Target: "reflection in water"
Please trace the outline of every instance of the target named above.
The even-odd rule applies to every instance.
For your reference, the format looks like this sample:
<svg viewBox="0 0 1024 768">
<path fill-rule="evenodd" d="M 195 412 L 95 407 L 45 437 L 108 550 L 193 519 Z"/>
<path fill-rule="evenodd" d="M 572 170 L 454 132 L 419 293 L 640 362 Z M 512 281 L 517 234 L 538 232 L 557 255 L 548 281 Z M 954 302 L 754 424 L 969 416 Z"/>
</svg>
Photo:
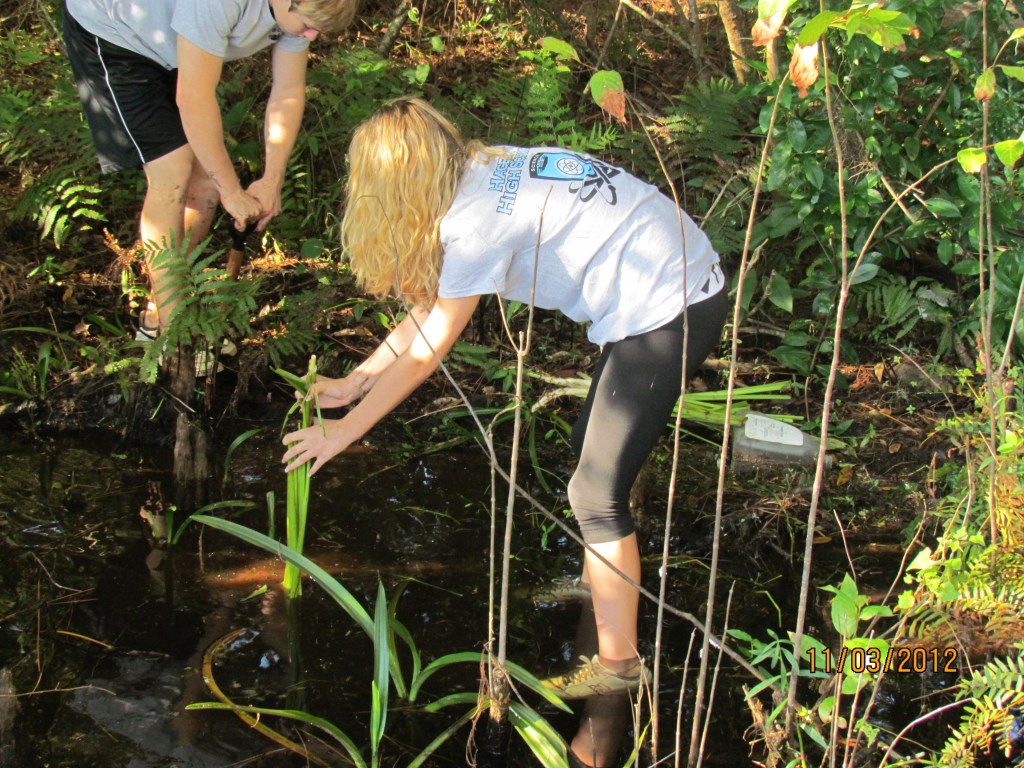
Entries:
<svg viewBox="0 0 1024 768">
<path fill-rule="evenodd" d="M 24 697 L 17 720 L 35 760 L 17 768 L 56 767 L 207 768 L 244 760 L 250 768 L 305 765 L 226 713 L 184 710 L 187 703 L 213 699 L 199 673 L 206 648 L 229 633 L 242 628 L 255 633 L 248 644 L 225 654 L 215 675 L 233 700 L 277 708 L 298 707 L 334 723 L 366 745 L 373 648 L 367 637 L 322 589 L 307 589 L 294 616 L 277 588 L 284 570 L 281 561 L 217 531 L 192 526 L 170 551 L 158 543 L 167 522 L 152 499 L 169 481 L 167 452 L 123 454 L 93 435 L 41 443 L 0 434 L 0 669 L 9 668 L 17 691 L 62 689 L 67 692 Z M 310 504 L 307 552 L 335 575 L 362 605 L 372 611 L 379 578 L 390 597 L 402 589 L 396 613 L 413 638 L 425 664 L 451 653 L 481 650 L 487 636 L 490 471 L 481 455 L 470 449 L 408 460 L 371 451 L 343 457 L 317 475 Z M 538 523 L 525 514 L 516 519 L 508 657 L 542 677 L 596 652 L 593 615 L 587 605 L 577 627 L 563 605 L 535 605 L 524 591 L 579 571 L 579 547 L 562 534 L 543 540 Z M 620 766 L 635 730 L 629 697 L 604 697 L 584 701 L 570 721 L 531 698 L 587 765 Z M 276 431 L 272 429 L 240 445 L 232 458 L 227 498 L 253 501 L 256 511 L 232 519 L 257 530 L 267 531 L 266 492 L 285 496 Z M 704 761 L 707 768 L 747 764 L 745 704 L 738 683 L 717 692 L 715 754 Z M 443 717 L 404 706 L 389 711 L 385 749 L 392 764 L 401 765 L 445 728 Z M 470 664 L 446 669 L 426 682 L 416 705 L 478 689 L 478 667 Z M 671 569 L 670 600 L 692 611 L 701 601 L 707 573 L 678 565 Z M 774 621 L 774 610 L 749 579 L 742 628 L 758 634 Z M 665 626 L 663 669 L 679 668 L 693 627 L 670 619 Z M 680 521 L 674 555 L 697 564 L 704 550 L 695 520 Z M 465 766 L 465 734 L 460 732 L 430 766 Z M 663 733 L 672 737 L 678 699 L 668 678 L 661 698 Z M 654 630 L 653 608 L 643 602 L 641 626 Z M 518 752 L 509 764 L 530 765 L 533 758 Z M 786 584 L 784 573 L 772 583 L 776 598 Z M 729 552 L 742 553 L 742 543 L 727 543 Z"/>
<path fill-rule="evenodd" d="M 625 736 L 630 727 L 634 696 L 627 692 L 605 695 L 593 696 L 583 700 L 583 707 L 578 728 L 570 746 L 578 765 L 605 768 L 619 764 L 619 756 Z M 574 645 L 574 656 L 589 658 L 598 653 L 597 630 L 593 604 L 588 596 L 581 600 L 581 613 Z"/>
</svg>

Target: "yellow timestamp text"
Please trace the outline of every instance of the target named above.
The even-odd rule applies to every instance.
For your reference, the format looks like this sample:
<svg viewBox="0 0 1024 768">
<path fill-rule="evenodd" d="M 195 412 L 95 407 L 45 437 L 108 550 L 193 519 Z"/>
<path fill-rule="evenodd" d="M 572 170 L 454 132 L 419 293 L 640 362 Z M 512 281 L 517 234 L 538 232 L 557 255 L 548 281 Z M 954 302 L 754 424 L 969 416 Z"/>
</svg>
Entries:
<svg viewBox="0 0 1024 768">
<path fill-rule="evenodd" d="M 848 674 L 876 674 L 893 672 L 899 674 L 919 674 L 930 671 L 956 674 L 959 670 L 959 652 L 957 648 L 891 647 L 884 649 L 877 647 L 844 647 L 837 654 L 827 647 L 821 650 L 810 648 L 807 653 L 811 674 L 818 672 L 830 673 L 841 671 Z"/>
</svg>

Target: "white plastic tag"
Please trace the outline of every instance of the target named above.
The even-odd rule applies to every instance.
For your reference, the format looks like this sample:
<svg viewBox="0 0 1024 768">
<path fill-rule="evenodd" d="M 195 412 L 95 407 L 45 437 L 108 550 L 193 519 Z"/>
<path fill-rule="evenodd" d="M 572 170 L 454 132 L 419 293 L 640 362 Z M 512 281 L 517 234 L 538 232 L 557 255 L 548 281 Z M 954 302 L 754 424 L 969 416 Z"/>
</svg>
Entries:
<svg viewBox="0 0 1024 768">
<path fill-rule="evenodd" d="M 792 425 L 761 414 L 753 413 L 747 415 L 743 433 L 750 439 L 785 445 L 800 446 L 804 444 L 804 435 L 800 429 Z"/>
</svg>

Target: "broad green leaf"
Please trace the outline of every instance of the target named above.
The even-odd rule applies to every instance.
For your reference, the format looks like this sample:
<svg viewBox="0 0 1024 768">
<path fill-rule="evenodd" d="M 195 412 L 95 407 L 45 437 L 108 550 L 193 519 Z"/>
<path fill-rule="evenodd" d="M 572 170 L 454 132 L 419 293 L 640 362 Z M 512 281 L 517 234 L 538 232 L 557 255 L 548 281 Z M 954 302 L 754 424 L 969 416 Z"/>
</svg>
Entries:
<svg viewBox="0 0 1024 768">
<path fill-rule="evenodd" d="M 838 589 L 830 588 L 835 594 L 831 607 L 831 617 L 834 628 L 844 638 L 850 638 L 855 637 L 860 611 L 859 600 L 860 596 L 855 583 L 849 574 L 845 574 L 842 584 Z"/>
<path fill-rule="evenodd" d="M 905 613 L 913 608 L 916 604 L 916 599 L 914 593 L 909 590 L 904 590 L 900 595 L 897 602 L 898 609 L 901 613 Z"/>
<path fill-rule="evenodd" d="M 318 258 L 323 251 L 324 247 L 323 239 L 314 238 L 314 239 L 304 240 L 300 248 L 300 257 L 305 260 L 310 260 Z"/>
<path fill-rule="evenodd" d="M 851 696 L 855 694 L 875 677 L 866 673 L 861 673 L 847 672 L 842 679 L 841 694 Z M 849 668 L 849 660 L 845 665 Z"/>
<path fill-rule="evenodd" d="M 836 697 L 833 695 L 828 695 L 818 703 L 817 710 L 821 719 L 825 723 L 831 722 L 833 715 L 833 711 L 835 707 Z"/>
<path fill-rule="evenodd" d="M 987 155 L 983 149 L 970 147 L 960 150 L 957 155 L 958 161 L 965 172 L 972 174 L 980 173 L 987 162 Z"/>
<path fill-rule="evenodd" d="M 545 37 L 540 40 L 540 47 L 554 54 L 556 59 L 560 60 L 567 58 L 579 61 L 579 57 L 574 47 L 568 43 L 560 39 L 552 37 Z"/>
<path fill-rule="evenodd" d="M 806 129 L 802 121 L 798 120 L 793 120 L 787 126 L 787 137 L 794 151 L 799 152 L 805 148 L 807 137 Z"/>
<path fill-rule="evenodd" d="M 944 265 L 948 265 L 952 259 L 955 252 L 953 244 L 951 240 L 947 238 L 943 238 L 940 242 L 937 248 L 937 256 L 940 262 Z"/>
<path fill-rule="evenodd" d="M 869 605 L 862 609 L 860 617 L 863 621 L 878 616 L 882 616 L 887 617 L 892 616 L 892 611 L 888 606 L 880 605 Z"/>
<path fill-rule="evenodd" d="M 596 104 L 621 122 L 625 122 L 625 95 L 624 86 L 621 75 L 617 71 L 611 70 L 598 70 L 591 78 L 589 82 L 592 97 Z"/>
<path fill-rule="evenodd" d="M 1020 159 L 1024 151 L 1024 140 L 1016 139 L 996 143 L 994 146 L 994 151 L 998 158 L 1008 167 L 1014 166 Z"/>
<path fill-rule="evenodd" d="M 1024 27 L 1017 27 L 1011 34 L 1008 39 L 1008 41 L 1016 40 L 1024 37 Z"/>
<path fill-rule="evenodd" d="M 769 288 L 769 298 L 772 304 L 786 312 L 791 314 L 793 310 L 793 295 L 789 283 L 783 275 L 776 272 L 772 276 Z"/>
<path fill-rule="evenodd" d="M 758 4 L 757 9 L 759 18 L 765 19 L 772 16 L 781 13 L 785 13 L 794 4 L 795 0 L 758 0 Z"/>
<path fill-rule="evenodd" d="M 926 208 L 933 214 L 942 218 L 956 218 L 961 216 L 961 210 L 956 204 L 945 198 L 932 198 L 925 201 Z"/>
<path fill-rule="evenodd" d="M 800 34 L 797 41 L 801 46 L 807 46 L 816 43 L 832 23 L 835 20 L 842 15 L 839 11 L 822 11 L 807 22 Z"/>
<path fill-rule="evenodd" d="M 1020 66 L 1003 65 L 999 65 L 999 68 L 1008 76 L 1020 81 L 1024 81 L 1024 67 Z"/>
<path fill-rule="evenodd" d="M 909 17 L 897 11 L 890 11 L 874 7 L 871 7 L 850 12 L 846 27 L 848 38 L 860 33 L 867 37 L 877 44 L 886 49 L 897 48 L 903 45 L 903 35 L 907 34 L 914 26 Z"/>
<path fill-rule="evenodd" d="M 850 285 L 858 285 L 870 281 L 876 277 L 880 268 L 878 264 L 867 262 L 862 262 L 855 270 L 850 277 Z"/>
<path fill-rule="evenodd" d="M 974 92 L 975 97 L 979 100 L 986 100 L 991 99 L 995 92 L 996 86 L 995 71 L 990 67 L 985 70 L 983 74 L 979 76 L 975 83 Z"/>
</svg>

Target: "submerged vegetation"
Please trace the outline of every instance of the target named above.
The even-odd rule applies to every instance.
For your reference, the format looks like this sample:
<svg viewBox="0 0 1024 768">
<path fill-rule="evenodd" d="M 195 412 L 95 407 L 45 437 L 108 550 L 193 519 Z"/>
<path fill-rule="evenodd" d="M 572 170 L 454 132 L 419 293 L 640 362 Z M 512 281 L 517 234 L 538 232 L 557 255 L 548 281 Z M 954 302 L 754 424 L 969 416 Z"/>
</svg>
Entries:
<svg viewBox="0 0 1024 768">
<path fill-rule="evenodd" d="M 674 435 L 653 460 L 639 501 L 657 556 L 645 570 L 645 592 L 659 619 L 642 640 L 660 685 L 638 707 L 623 761 L 694 766 L 712 760 L 708 734 L 728 705 L 732 739 L 760 766 L 970 766 L 1018 764 L 1024 749 L 1024 440 L 1022 347 L 1024 291 L 1024 114 L 1022 110 L 1024 22 L 1017 3 L 892 0 L 886 3 L 728 0 L 701 2 L 363 4 L 352 30 L 314 46 L 306 119 L 287 176 L 283 211 L 260 238 L 238 281 L 225 279 L 226 226 L 179 263 L 183 307 L 165 336 L 142 350 L 131 327 L 146 284 L 134 244 L 141 175 L 99 176 L 59 39 L 59 3 L 18 0 L 0 21 L 0 201 L 0 420 L 5 431 L 37 438 L 81 428 L 170 445 L 176 401 L 164 387 L 157 361 L 176 347 L 234 338 L 240 351 L 222 374 L 197 383 L 192 404 L 202 428 L 230 454 L 246 438 L 225 428 L 267 409 L 288 412 L 298 375 L 277 387 L 272 369 L 342 371 L 400 319 L 397 308 L 359 296 L 336 245 L 345 151 L 351 130 L 385 98 L 414 92 L 428 97 L 471 134 L 491 143 L 554 144 L 602 155 L 669 191 L 710 235 L 733 281 L 734 312 L 721 352 L 682 400 Z M 227 467 L 212 506 L 167 511 L 173 544 L 188 546 L 173 517 L 227 533 L 284 559 L 289 592 L 297 597 L 300 570 L 311 577 L 370 641 L 369 728 L 329 722 L 304 707 L 260 707 L 209 694 L 251 720 L 304 723 L 333 749 L 309 750 L 302 739 L 268 737 L 318 764 L 389 765 L 388 713 L 400 707 L 459 712 L 406 751 L 418 766 L 489 714 L 493 742 L 506 742 L 508 723 L 543 766 L 566 765 L 566 742 L 549 721 L 562 706 L 503 651 L 508 604 L 490 584 L 489 616 L 502 616 L 499 628 L 469 628 L 434 660 L 397 616 L 401 587 L 379 585 L 372 610 L 302 550 L 306 503 L 316 484 L 294 471 L 288 481 L 287 543 L 248 526 L 210 514 L 233 506 Z M 446 377 L 387 449 L 401 459 L 478 441 L 493 463 L 491 558 L 502 557 L 497 489 L 513 479 L 505 519 L 533 529 L 540 548 L 574 531 L 562 509 L 562 447 L 596 353 L 564 320 L 520 305 L 487 304 L 447 362 Z M 813 473 L 779 468 L 739 476 L 729 470 L 729 445 L 747 407 L 801 425 L 821 446 Z M 19 716 L 8 691 L 42 690 L 43 667 L 18 663 L 30 643 L 22 626 L 41 600 L 5 584 L 0 592 L 0 749 Z M 263 59 L 229 66 L 222 86 L 229 147 L 243 175 L 258 171 Z M 913 716 L 898 724 L 877 715 L 903 677 L 947 674 Z M 749 622 L 722 600 L 720 579 L 747 581 L 777 620 Z M 470 664 L 484 681 L 425 701 L 423 683 L 440 670 Z M 720 464 L 688 468 L 697 479 L 681 481 L 682 433 L 722 446 Z M 673 576 L 691 559 L 701 565 L 703 616 L 691 614 Z M 666 616 L 697 629 L 690 650 L 661 645 Z M 891 566 L 862 569 L 856 547 L 895 541 Z M 792 594 L 776 594 L 766 558 L 779 555 L 793 576 Z M 741 703 L 714 701 L 729 666 L 743 687 Z M 821 548 L 835 544 L 841 569 L 814 570 Z M 670 520 L 696 508 L 682 551 Z M 531 333 L 528 356 L 514 341 Z"/>
</svg>

